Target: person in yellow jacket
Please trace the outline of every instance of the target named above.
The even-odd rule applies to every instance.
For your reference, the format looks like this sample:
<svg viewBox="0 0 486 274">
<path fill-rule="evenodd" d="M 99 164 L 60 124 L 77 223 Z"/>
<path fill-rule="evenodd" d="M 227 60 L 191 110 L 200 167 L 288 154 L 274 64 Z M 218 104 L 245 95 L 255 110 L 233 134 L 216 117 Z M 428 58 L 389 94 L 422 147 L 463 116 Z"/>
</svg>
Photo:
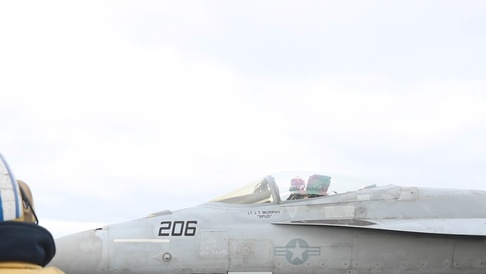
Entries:
<svg viewBox="0 0 486 274">
<path fill-rule="evenodd" d="M 54 240 L 50 232 L 46 229 L 38 225 L 38 221 L 34 209 L 32 195 L 30 189 L 27 184 L 15 178 L 3 156 L 0 153 L 0 274 L 64 274 L 61 270 L 55 267 L 45 267 L 55 255 L 55 245 Z"/>
</svg>

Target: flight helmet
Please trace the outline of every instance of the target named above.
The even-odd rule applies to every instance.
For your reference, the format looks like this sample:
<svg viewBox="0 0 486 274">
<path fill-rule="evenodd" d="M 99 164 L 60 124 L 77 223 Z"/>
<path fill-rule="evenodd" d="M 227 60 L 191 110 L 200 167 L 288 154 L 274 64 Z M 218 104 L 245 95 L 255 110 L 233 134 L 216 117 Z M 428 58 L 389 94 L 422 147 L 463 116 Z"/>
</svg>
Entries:
<svg viewBox="0 0 486 274">
<path fill-rule="evenodd" d="M 0 153 L 0 221 L 19 221 L 33 223 L 38 223 L 36 215 L 34 211 L 32 195 L 30 189 L 27 184 L 22 181 L 16 179 L 13 173 L 7 163 L 4 157 Z"/>
</svg>

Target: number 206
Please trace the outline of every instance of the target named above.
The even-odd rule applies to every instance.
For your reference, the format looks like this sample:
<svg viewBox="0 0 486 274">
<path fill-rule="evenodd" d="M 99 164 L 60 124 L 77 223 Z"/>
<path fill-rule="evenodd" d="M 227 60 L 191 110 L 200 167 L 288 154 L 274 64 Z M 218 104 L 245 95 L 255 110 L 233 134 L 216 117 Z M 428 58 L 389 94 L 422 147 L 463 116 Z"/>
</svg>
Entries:
<svg viewBox="0 0 486 274">
<path fill-rule="evenodd" d="M 195 236 L 196 232 L 196 227 L 193 225 L 197 224 L 197 221 L 174 221 L 176 222 L 168 221 L 163 221 L 165 222 L 161 222 L 161 226 L 159 230 L 158 236 Z"/>
</svg>

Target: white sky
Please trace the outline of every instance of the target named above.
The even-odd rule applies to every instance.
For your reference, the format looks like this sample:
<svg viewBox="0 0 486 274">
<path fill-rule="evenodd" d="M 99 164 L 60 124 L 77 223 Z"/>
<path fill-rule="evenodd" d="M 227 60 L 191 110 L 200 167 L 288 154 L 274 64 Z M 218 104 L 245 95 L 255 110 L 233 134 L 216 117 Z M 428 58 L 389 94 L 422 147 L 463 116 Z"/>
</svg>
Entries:
<svg viewBox="0 0 486 274">
<path fill-rule="evenodd" d="M 0 149 L 18 178 L 28 182 L 33 190 L 40 222 L 57 237 L 96 226 L 139 218 L 156 211 L 194 206 L 264 175 L 284 170 L 323 170 L 377 179 L 399 185 L 486 189 L 486 31 L 486 1 L 248 1 L 0 1 Z"/>
</svg>

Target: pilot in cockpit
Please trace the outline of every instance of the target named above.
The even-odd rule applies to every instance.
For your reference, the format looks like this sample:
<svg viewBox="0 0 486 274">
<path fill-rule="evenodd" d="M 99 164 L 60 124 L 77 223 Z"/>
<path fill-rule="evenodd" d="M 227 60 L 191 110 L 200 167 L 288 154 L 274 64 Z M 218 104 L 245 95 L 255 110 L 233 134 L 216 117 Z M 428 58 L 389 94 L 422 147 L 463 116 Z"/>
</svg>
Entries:
<svg viewBox="0 0 486 274">
<path fill-rule="evenodd" d="M 306 187 L 305 180 L 304 180 L 297 176 L 296 178 L 291 179 L 291 184 L 289 190 L 291 193 L 287 200 L 294 200 L 307 198 L 307 196 L 305 190 L 305 185 Z"/>
<path fill-rule="evenodd" d="M 331 177 L 323 175 L 315 174 L 310 176 L 306 184 L 304 180 L 298 177 L 291 179 L 291 185 L 289 189 L 291 193 L 287 200 L 292 200 L 312 198 L 326 196 L 329 194 L 327 192 L 330 185 L 330 181 Z"/>
</svg>

